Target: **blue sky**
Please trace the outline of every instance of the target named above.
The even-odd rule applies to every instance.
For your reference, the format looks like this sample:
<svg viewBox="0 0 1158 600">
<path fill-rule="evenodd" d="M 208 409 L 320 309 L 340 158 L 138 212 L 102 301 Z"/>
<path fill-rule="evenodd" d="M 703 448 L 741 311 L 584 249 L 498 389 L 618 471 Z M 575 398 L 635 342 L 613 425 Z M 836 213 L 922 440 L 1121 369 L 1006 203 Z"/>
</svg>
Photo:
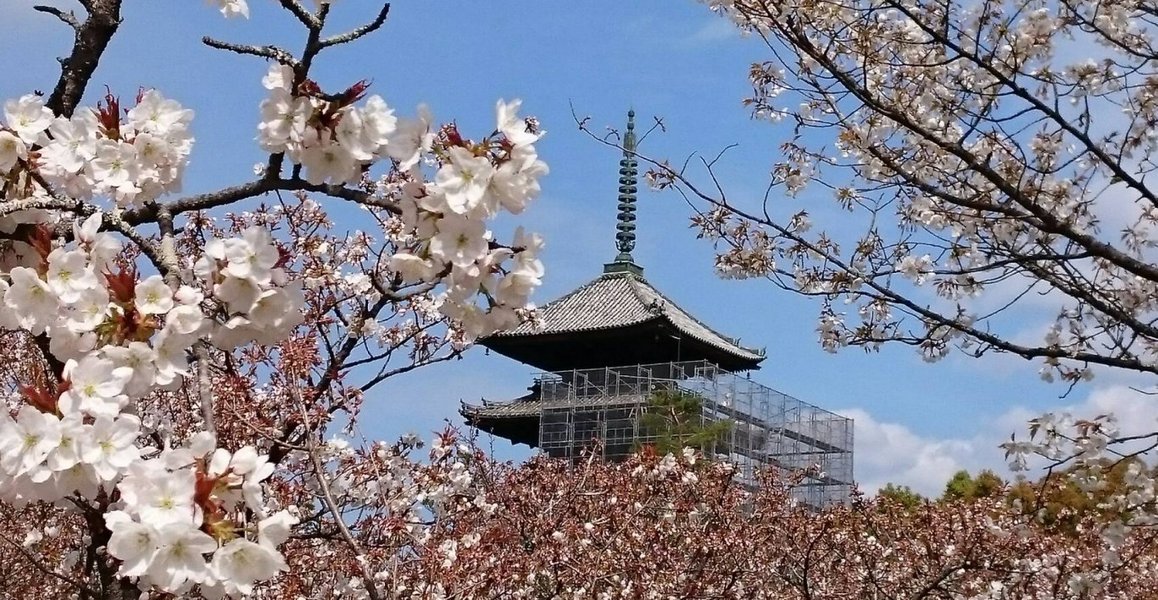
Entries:
<svg viewBox="0 0 1158 600">
<path fill-rule="evenodd" d="M 592 1 L 577 3 L 515 2 L 396 2 L 386 27 L 371 38 L 322 56 L 314 75 L 333 90 L 363 78 L 401 114 L 413 114 L 415 104 L 426 101 L 439 119 L 455 119 L 466 132 L 487 133 L 493 125 L 493 105 L 498 98 L 523 98 L 525 112 L 538 116 L 548 134 L 538 147 L 551 168 L 541 199 L 516 221 L 545 235 L 548 277 L 536 300 L 543 303 L 590 279 L 612 258 L 618 154 L 578 131 L 570 112 L 591 117 L 591 128 L 621 127 L 628 107 L 634 107 L 643 124 L 662 116 L 668 131 L 648 138 L 642 151 L 679 162 L 694 152 L 711 156 L 733 143 L 717 173 L 735 199 L 759 195 L 788 128 L 750 120 L 740 101 L 748 92 L 747 64 L 769 57 L 756 41 L 742 38 L 699 3 Z M 1000 466 L 1002 457 L 996 445 L 1032 414 L 1069 405 L 1084 410 L 1116 409 L 1130 420 L 1152 424 L 1158 408 L 1125 387 L 1137 380 L 1108 373 L 1062 400 L 1063 387 L 1037 382 L 1036 366 L 1008 356 L 977 360 L 955 356 L 931 366 L 910 349 L 897 347 L 870 354 L 854 348 L 831 356 L 815 342 L 816 303 L 778 290 L 761 281 L 720 281 L 712 272 L 712 249 L 688 228 L 689 211 L 676 194 L 640 192 L 637 258 L 652 283 L 714 328 L 768 351 L 768 360 L 754 377 L 769 386 L 857 419 L 857 476 L 868 489 L 892 480 L 934 493 L 958 467 Z M 140 86 L 157 88 L 196 111 L 193 129 L 197 139 L 186 188 L 193 193 L 247 180 L 261 154 L 253 141 L 265 65 L 258 59 L 227 54 L 199 44 L 203 34 L 238 42 L 302 46 L 301 30 L 269 0 L 250 0 L 253 19 L 225 21 L 212 7 L 197 0 L 126 0 L 125 22 L 96 75 L 87 100 L 94 103 L 105 84 L 128 97 Z M 386 439 L 408 431 L 431 432 L 447 418 L 457 422 L 458 400 L 503 399 L 520 395 L 530 383 L 531 369 L 479 348 L 459 362 L 429 368 L 378 387 L 365 415 L 366 432 Z M 65 52 L 72 36 L 54 19 L 31 11 L 32 0 L 1 0 L 0 17 L 0 99 L 51 88 L 58 72 L 55 57 Z M 343 0 L 334 8 L 334 28 L 342 29 L 372 15 L 374 7 L 366 0 Z M 822 199 L 783 200 L 811 211 L 818 227 L 834 208 Z M 1050 318 L 1048 303 L 1018 315 L 1027 331 Z M 515 459 L 527 454 L 496 439 L 498 455 Z"/>
</svg>

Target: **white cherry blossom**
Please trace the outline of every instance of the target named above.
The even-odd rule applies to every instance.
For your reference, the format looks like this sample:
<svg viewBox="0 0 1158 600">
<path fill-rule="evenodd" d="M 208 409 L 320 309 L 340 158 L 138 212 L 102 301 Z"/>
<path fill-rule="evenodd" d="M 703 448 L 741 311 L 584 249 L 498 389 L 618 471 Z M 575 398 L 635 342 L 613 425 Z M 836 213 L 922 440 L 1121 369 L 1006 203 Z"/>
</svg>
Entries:
<svg viewBox="0 0 1158 600">
<path fill-rule="evenodd" d="M 250 16 L 249 8 L 247 0 L 208 0 L 216 3 L 220 8 L 220 12 L 227 18 L 235 18 L 239 17 L 248 19 Z"/>
<path fill-rule="evenodd" d="M 84 424 L 80 414 L 74 413 L 63 416 L 59 423 L 60 434 L 58 445 L 47 456 L 46 465 L 48 469 L 54 472 L 68 470 L 81 461 L 81 445 L 89 436 L 90 427 Z"/>
<path fill-rule="evenodd" d="M 59 300 L 48 284 L 43 281 L 34 270 L 24 267 L 16 267 L 9 272 L 10 286 L 5 292 L 4 300 L 7 306 L 12 309 L 20 325 L 34 333 L 42 333 L 55 319 L 59 313 Z"/>
<path fill-rule="evenodd" d="M 172 290 L 160 275 L 153 275 L 137 284 L 134 296 L 134 303 L 139 313 L 147 315 L 159 315 L 168 313 L 174 307 Z"/>
<path fill-rule="evenodd" d="M 253 583 L 271 578 L 279 572 L 288 568 L 280 554 L 270 546 L 262 545 L 239 537 L 227 543 L 214 553 L 211 568 L 215 577 L 225 583 L 226 591 L 232 595 L 247 595 L 253 593 Z"/>
<path fill-rule="evenodd" d="M 105 515 L 105 522 L 111 532 L 108 547 L 108 552 L 122 562 L 118 574 L 125 577 L 139 577 L 147 572 L 155 557 L 161 541 L 159 532 L 153 525 L 137 522 L 129 515 L 123 511 L 113 511 Z"/>
<path fill-rule="evenodd" d="M 411 119 L 400 119 L 386 147 L 388 155 L 399 163 L 399 168 L 404 171 L 408 170 L 420 161 L 422 154 L 430 150 L 434 141 L 434 134 L 432 130 L 433 116 L 428 107 L 424 105 L 420 105 L 417 110 L 417 118 Z"/>
<path fill-rule="evenodd" d="M 476 156 L 465 148 L 455 147 L 450 149 L 448 162 L 442 166 L 436 175 L 435 182 L 441 189 L 451 210 L 461 215 L 468 215 L 477 208 L 483 199 L 494 175 L 494 167 L 486 157 Z"/>
<path fill-rule="evenodd" d="M 14 167 L 18 161 L 26 160 L 28 156 L 28 151 L 26 143 L 15 134 L 9 131 L 4 130 L 0 130 L 0 173 L 6 173 Z"/>
<path fill-rule="evenodd" d="M 116 417 L 126 400 L 122 393 L 126 384 L 133 375 L 132 369 L 125 367 L 115 367 L 110 360 L 89 356 L 78 361 L 72 360 L 65 365 L 64 374 L 70 381 L 69 389 L 60 397 L 61 410 L 66 413 L 81 412 L 93 416 L 105 416 Z"/>
<path fill-rule="evenodd" d="M 85 252 L 78 250 L 67 251 L 62 248 L 58 248 L 48 255 L 48 270 L 46 276 L 47 283 L 60 301 L 67 304 L 75 303 L 86 291 L 99 285 L 94 273 L 88 264 L 88 257 Z"/>
<path fill-rule="evenodd" d="M 0 466 L 13 476 L 29 475 L 42 481 L 48 476 L 49 472 L 42 464 L 51 452 L 59 447 L 62 435 L 60 421 L 55 415 L 44 413 L 25 403 L 17 413 L 16 418 L 0 421 Z"/>
<path fill-rule="evenodd" d="M 158 527 L 158 537 L 160 541 L 157 551 L 151 558 L 148 575 L 151 580 L 164 589 L 179 590 L 188 582 L 201 583 L 209 576 L 209 567 L 203 555 L 215 551 L 218 546 L 217 542 L 211 537 L 186 523 L 172 522 Z"/>
<path fill-rule="evenodd" d="M 53 123 L 53 114 L 44 104 L 43 100 L 40 96 L 33 94 L 27 94 L 16 100 L 8 100 L 4 106 L 4 117 L 6 125 L 17 133 L 20 138 L 27 144 L 39 143 L 41 135 Z"/>
<path fill-rule="evenodd" d="M 488 254 L 487 233 L 484 226 L 479 222 L 452 214 L 448 214 L 438 221 L 438 233 L 431 239 L 430 250 L 432 256 L 461 268 L 467 268 Z"/>
<path fill-rule="evenodd" d="M 122 414 L 115 418 L 100 416 L 95 419 L 87 436 L 80 438 L 80 459 L 91 466 L 102 481 L 112 481 L 125 471 L 131 465 L 140 459 L 140 450 L 136 445 L 136 439 L 140 430 L 140 420 L 135 416 Z"/>
</svg>

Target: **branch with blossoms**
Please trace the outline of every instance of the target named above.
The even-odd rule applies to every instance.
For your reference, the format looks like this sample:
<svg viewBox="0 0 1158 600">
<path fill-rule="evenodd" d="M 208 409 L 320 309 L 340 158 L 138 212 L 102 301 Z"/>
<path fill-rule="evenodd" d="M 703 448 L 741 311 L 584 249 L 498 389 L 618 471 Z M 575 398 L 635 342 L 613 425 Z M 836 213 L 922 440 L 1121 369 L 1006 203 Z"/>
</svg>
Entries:
<svg viewBox="0 0 1158 600">
<path fill-rule="evenodd" d="M 1067 413 L 1047 413 L 1031 421 L 1027 437 L 1020 440 L 1015 436 L 1002 445 L 1012 470 L 1024 472 L 1028 470 L 1030 458 L 1037 457 L 1045 460 L 1047 472 L 1046 481 L 1057 472 L 1066 469 L 1067 481 L 1077 484 L 1078 489 L 1108 513 L 1123 516 L 1123 524 L 1130 526 L 1150 526 L 1158 523 L 1158 483 L 1154 478 L 1156 474 L 1146 460 L 1158 446 L 1158 433 L 1135 435 L 1121 435 L 1114 415 L 1100 415 L 1091 419 L 1079 419 Z M 1034 512 L 1040 509 L 1044 498 L 1045 484 L 1038 491 Z M 1121 485 L 1109 486 L 1109 481 L 1121 475 Z"/>
<path fill-rule="evenodd" d="M 1091 570 L 1079 576 L 1084 586 L 1099 590 L 1100 581 L 1125 563 L 1124 555 L 1138 552 L 1137 548 L 1123 549 L 1130 530 L 1155 525 L 1158 513 L 1156 473 L 1147 465 L 1158 445 L 1158 432 L 1129 436 L 1119 436 L 1114 415 L 1103 415 L 1087 420 L 1075 419 L 1069 415 L 1046 414 L 1029 422 L 1029 440 L 1018 441 L 1015 436 L 1003 446 L 1013 471 L 1028 471 L 1028 456 L 1047 458 L 1046 474 L 1037 488 L 1034 506 L 1021 508 L 1027 512 L 1044 519 L 1046 495 L 1063 466 L 1072 465 L 1064 474 L 1064 481 L 1071 483 L 1104 514 L 1125 516 L 1087 525 L 1101 547 L 1102 564 L 1089 566 Z M 1130 368 L 1139 365 L 1091 355 L 1074 354 L 1013 344 L 988 331 L 950 323 L 935 312 L 919 305 L 907 297 L 873 281 L 865 281 L 856 294 L 876 302 L 894 304 L 942 325 L 942 336 L 956 328 L 958 335 L 973 336 L 998 348 L 1027 357 L 1040 356 L 1079 360 L 1121 368 Z M 717 207 L 706 213 L 698 213 L 692 221 L 701 227 L 712 220 L 736 219 L 736 230 L 745 230 L 743 236 L 768 241 L 771 237 L 750 226 L 762 218 L 729 205 L 726 196 L 716 196 L 698 187 L 686 174 L 685 169 L 677 170 L 665 163 L 640 155 L 640 160 L 654 165 L 650 175 L 660 188 L 675 187 L 693 207 L 696 200 L 712 203 Z M 835 268 L 845 268 L 838 255 L 831 254 L 826 244 L 813 242 L 801 234 L 799 223 L 795 220 L 787 226 L 768 221 L 761 223 L 802 249 L 826 260 Z M 1123 482 L 1111 493 L 1106 493 L 1107 481 L 1120 476 Z M 807 295 L 831 296 L 830 292 L 800 291 L 788 283 L 783 287 Z M 916 344 L 927 344 L 927 339 L 894 337 L 892 341 L 906 341 Z M 576 119 L 582 129 L 595 137 L 583 121 Z M 722 234 L 719 240 L 741 248 Z M 705 167 L 711 172 L 714 163 L 704 160 Z M 616 146 L 611 142 L 600 138 L 601 143 Z M 724 193 L 716 181 L 716 192 Z M 779 270 L 780 275 L 787 277 L 789 273 Z M 1138 367 L 1147 372 L 1151 367 Z"/>
<path fill-rule="evenodd" d="M 7 539 L 33 539 L 47 524 L 69 532 L 53 550 L 38 539 L 3 557 L 0 566 L 25 564 L 53 580 L 50 587 L 36 587 L 41 577 L 19 578 L 26 589 L 111 599 L 153 594 L 247 597 L 300 560 L 281 551 L 296 532 L 322 524 L 324 546 L 303 553 L 354 552 L 361 543 L 346 526 L 351 492 L 331 481 L 321 437 L 339 426 L 355 432 L 360 409 L 376 386 L 396 375 L 458 356 L 476 337 L 519 324 L 531 315 L 530 294 L 541 282 L 540 239 L 519 229 L 511 243 L 497 241 L 487 224 L 502 212 L 519 213 L 539 194 L 539 179 L 548 171 L 533 147 L 542 134 L 535 120 L 518 117 L 519 101 L 497 103 L 495 128 L 471 139 L 454 124 L 439 126 L 424 106 L 413 119 L 401 118 L 362 81 L 334 93 L 321 88 L 309 71 L 324 50 L 373 34 L 387 21 L 388 4 L 363 26 L 337 35 L 326 31 L 331 2 L 279 2 L 306 29 L 306 48 L 297 56 L 272 46 L 248 47 L 206 39 L 209 46 L 274 60 L 261 84 L 268 93 L 259 108 L 258 145 L 269 154 L 252 182 L 176 199 L 193 146 L 193 112 L 156 90 L 142 90 L 129 102 L 108 91 L 93 108 L 79 104 L 121 19 L 119 0 L 90 0 L 83 19 L 51 7 L 37 8 L 73 27 L 77 37 L 54 94 L 46 99 L 32 93 L 5 103 L 0 123 L 0 327 L 12 358 L 0 370 L 7 393 L 0 420 L 0 533 Z M 364 210 L 369 230 L 349 230 L 331 220 L 319 197 Z M 220 0 L 223 15 L 249 17 L 250 6 L 243 0 Z M 362 503 L 357 511 L 393 511 L 393 507 Z M 20 518 L 31 510 L 45 513 L 34 525 Z"/>
<path fill-rule="evenodd" d="M 1150 60 L 1157 26 L 1152 10 L 1136 3 L 1098 2 L 868 2 L 845 0 L 829 3 L 709 0 L 704 3 L 768 50 L 768 58 L 749 67 L 752 94 L 743 101 L 755 119 L 778 123 L 784 137 L 762 196 L 731 195 L 715 172 L 723 156 L 698 161 L 704 176 L 689 167 L 640 156 L 654 166 L 648 176 L 653 187 L 676 190 L 693 210 L 692 229 L 715 245 L 717 273 L 726 278 L 763 278 L 778 288 L 821 300 L 816 331 L 822 346 L 831 353 L 853 345 L 873 351 L 890 342 L 915 346 L 926 361 L 937 361 L 957 350 L 974 357 L 1000 352 L 1039 362 L 1042 380 L 1064 382 L 1068 391 L 1106 368 L 1154 376 L 1158 349 L 1155 192 L 1148 183 L 1155 166 L 1155 72 Z M 1031 426 L 1031 437 L 1005 445 L 1017 467 L 1030 455 L 1042 455 L 1092 502 L 1112 505 L 1111 514 L 1130 514 L 1132 521 L 1092 525 L 1106 560 L 1092 569 L 1081 585 L 1093 585 L 1116 568 L 1123 532 L 1145 524 L 1154 515 L 1152 473 L 1143 464 L 1153 456 L 1153 433 L 1123 438 L 1112 429 L 1109 416 L 1080 422 L 1047 415 Z M 1032 336 L 1025 335 L 1026 319 L 1039 316 L 1044 301 L 1052 312 Z M 1121 475 L 1125 492 L 1100 497 L 1107 480 Z M 817 201 L 831 203 L 823 228 L 814 222 Z"/>
<path fill-rule="evenodd" d="M 1152 83 L 1144 52 L 1153 33 L 1148 13 L 1137 7 L 1064 3 L 1047 8 L 1023 2 L 989 3 L 973 8 L 948 0 L 912 5 L 845 2 L 832 14 L 816 15 L 813 5 L 737 0 L 707 4 L 767 46 L 772 57 L 751 67 L 752 96 L 744 101 L 757 119 L 792 123 L 762 198 L 730 198 L 713 173 L 714 161 L 704 161 L 710 184 L 693 186 L 686 166 L 657 165 L 651 180 L 659 187 L 679 187 L 698 210 L 692 227 L 717 245 L 717 269 L 724 277 L 765 278 L 778 287 L 822 299 L 818 332 L 826 350 L 898 342 L 916 346 L 926 360 L 935 362 L 956 348 L 974 356 L 998 352 L 1042 361 L 1041 377 L 1075 383 L 1090 378 L 1097 366 L 1153 373 L 1155 343 L 1154 194 L 1144 182 L 1152 166 Z M 1007 331 L 1036 295 L 1056 305 L 1056 316 L 1041 340 L 1024 340 Z M 823 231 L 813 227 L 810 209 L 788 205 L 826 196 L 847 213 Z M 1104 61 L 1065 61 L 1052 52 L 1060 36 L 1069 36 L 1107 56 Z"/>
</svg>

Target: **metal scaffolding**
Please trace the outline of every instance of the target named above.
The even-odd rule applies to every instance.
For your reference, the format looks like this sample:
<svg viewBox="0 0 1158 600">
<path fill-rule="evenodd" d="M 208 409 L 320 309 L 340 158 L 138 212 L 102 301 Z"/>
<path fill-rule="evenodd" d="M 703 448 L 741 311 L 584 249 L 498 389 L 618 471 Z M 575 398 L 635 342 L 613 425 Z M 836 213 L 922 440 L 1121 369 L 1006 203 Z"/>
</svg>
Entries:
<svg viewBox="0 0 1158 600">
<path fill-rule="evenodd" d="M 672 392 L 697 398 L 700 426 L 714 425 L 720 432 L 705 450 L 736 465 L 738 480 L 747 485 L 754 485 L 757 473 L 764 467 L 809 473 L 793 493 L 798 500 L 816 508 L 847 500 L 853 479 L 853 420 L 827 411 L 727 371 L 707 361 L 698 361 L 585 369 L 542 374 L 537 381 L 539 388 L 539 446 L 554 457 L 576 457 L 600 443 L 606 458 L 623 457 L 657 440 L 658 431 L 647 426 L 644 415 L 652 408 L 657 393 Z"/>
</svg>

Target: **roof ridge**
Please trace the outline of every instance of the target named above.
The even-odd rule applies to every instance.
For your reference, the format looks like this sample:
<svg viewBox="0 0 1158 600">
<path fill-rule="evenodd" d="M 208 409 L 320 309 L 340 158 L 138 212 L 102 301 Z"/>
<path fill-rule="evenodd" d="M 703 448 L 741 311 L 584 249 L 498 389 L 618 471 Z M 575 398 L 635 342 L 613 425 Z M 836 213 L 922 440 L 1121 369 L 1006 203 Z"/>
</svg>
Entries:
<svg viewBox="0 0 1158 600">
<path fill-rule="evenodd" d="M 551 312 L 554 308 L 563 306 L 570 300 L 588 293 L 599 294 L 599 290 L 592 290 L 599 285 L 616 285 L 615 281 L 631 277 L 639 277 L 635 274 L 630 272 L 613 272 L 601 274 L 587 281 L 564 295 L 554 299 L 536 309 L 543 321 L 541 328 L 529 327 L 530 322 L 526 322 L 513 329 L 492 334 L 482 339 L 517 337 L 537 334 L 542 331 L 551 329 L 553 325 L 547 318 L 547 313 Z M 650 310 L 648 306 L 635 290 L 630 282 L 623 282 L 636 302 L 634 310 L 647 313 L 646 319 L 639 315 L 626 317 L 625 321 L 615 325 L 603 325 L 583 328 L 585 329 L 596 330 L 619 326 L 634 325 L 649 322 L 660 317 L 654 310 Z"/>
<path fill-rule="evenodd" d="M 707 324 L 685 309 L 654 286 L 641 277 L 636 277 L 641 284 L 645 285 L 660 299 L 678 311 L 684 316 L 709 332 L 730 343 L 737 348 L 759 356 L 764 356 L 766 352 L 760 349 L 744 347 L 740 343 L 740 338 L 726 335 Z M 678 324 L 672 322 L 665 311 L 661 311 L 662 317 L 678 328 Z M 644 299 L 640 297 L 639 291 L 632 285 L 633 292 L 642 303 Z M 687 332 L 695 337 L 694 333 Z M 701 340 L 707 342 L 711 340 Z"/>
<path fill-rule="evenodd" d="M 612 279 L 624 276 L 634 276 L 633 274 L 625 272 L 617 272 L 615 273 L 604 273 L 582 284 L 570 292 L 548 302 L 537 309 L 541 311 L 553 305 L 558 304 L 584 291 L 598 282 L 602 279 Z M 639 299 L 642 306 L 643 304 L 642 299 Z"/>
<path fill-rule="evenodd" d="M 640 306 L 649 312 L 655 312 L 647 302 L 639 295 L 631 281 L 633 279 L 641 281 L 650 286 L 642 276 L 633 272 L 627 271 L 604 273 L 580 287 L 582 289 L 602 279 L 627 279 L 628 288 L 631 292 L 633 297 L 638 301 Z M 570 296 L 570 294 L 553 301 L 547 304 L 552 304 Z M 645 322 L 652 319 L 647 319 L 639 322 Z"/>
<path fill-rule="evenodd" d="M 663 316 L 663 312 L 662 307 L 654 307 L 655 302 L 648 303 L 641 295 L 638 289 L 634 283 L 628 282 L 633 295 L 646 309 L 657 314 L 657 316 Z M 666 302 L 675 304 L 667 298 L 641 276 L 637 276 L 631 273 L 624 274 L 655 291 L 657 295 Z"/>
</svg>

